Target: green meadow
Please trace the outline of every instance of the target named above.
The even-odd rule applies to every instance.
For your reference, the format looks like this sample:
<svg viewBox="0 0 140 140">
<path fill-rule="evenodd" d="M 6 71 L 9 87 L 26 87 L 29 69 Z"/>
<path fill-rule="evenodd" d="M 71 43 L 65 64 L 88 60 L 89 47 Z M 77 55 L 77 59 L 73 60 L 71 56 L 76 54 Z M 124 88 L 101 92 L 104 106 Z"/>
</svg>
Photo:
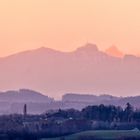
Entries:
<svg viewBox="0 0 140 140">
<path fill-rule="evenodd" d="M 110 140 L 114 140 L 126 137 L 135 137 L 140 138 L 140 131 L 134 130 L 135 131 L 131 130 L 101 130 L 97 131 L 88 131 L 82 132 L 75 134 L 67 136 L 54 138 L 50 138 L 42 139 L 43 140 L 62 140 L 60 139 L 64 140 L 62 139 L 67 140 L 78 140 L 83 137 L 88 138 L 88 137 L 100 139 Z"/>
</svg>

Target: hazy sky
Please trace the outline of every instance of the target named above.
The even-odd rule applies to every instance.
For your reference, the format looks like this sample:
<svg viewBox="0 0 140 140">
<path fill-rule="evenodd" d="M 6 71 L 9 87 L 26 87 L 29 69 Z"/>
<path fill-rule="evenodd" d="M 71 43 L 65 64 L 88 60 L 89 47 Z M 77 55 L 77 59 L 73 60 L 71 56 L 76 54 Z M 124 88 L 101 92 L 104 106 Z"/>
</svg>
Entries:
<svg viewBox="0 0 140 140">
<path fill-rule="evenodd" d="M 123 51 L 130 53 L 140 53 L 140 0 L 1 0 L 0 3 L 0 56 L 3 56 L 20 51 L 39 47 L 44 46 L 61 50 L 66 51 L 70 51 L 87 42 L 92 42 L 97 44 L 101 49 L 105 49 L 113 44 L 117 46 Z"/>
</svg>

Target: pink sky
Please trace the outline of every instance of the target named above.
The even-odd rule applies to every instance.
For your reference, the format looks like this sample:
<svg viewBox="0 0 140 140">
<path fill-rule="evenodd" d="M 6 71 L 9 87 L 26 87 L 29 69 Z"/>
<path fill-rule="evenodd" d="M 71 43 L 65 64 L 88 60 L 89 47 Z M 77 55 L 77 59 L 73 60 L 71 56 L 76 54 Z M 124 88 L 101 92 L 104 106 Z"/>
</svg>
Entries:
<svg viewBox="0 0 140 140">
<path fill-rule="evenodd" d="M 88 42 L 96 43 L 100 48 L 100 49 L 104 50 L 113 44 L 119 47 L 123 51 L 127 53 L 131 53 L 140 54 L 140 0 L 4 0 L 0 2 L 0 56 L 5 56 L 17 52 L 30 49 L 37 48 L 43 46 L 60 50 L 65 51 L 71 51 L 80 46 Z"/>
</svg>

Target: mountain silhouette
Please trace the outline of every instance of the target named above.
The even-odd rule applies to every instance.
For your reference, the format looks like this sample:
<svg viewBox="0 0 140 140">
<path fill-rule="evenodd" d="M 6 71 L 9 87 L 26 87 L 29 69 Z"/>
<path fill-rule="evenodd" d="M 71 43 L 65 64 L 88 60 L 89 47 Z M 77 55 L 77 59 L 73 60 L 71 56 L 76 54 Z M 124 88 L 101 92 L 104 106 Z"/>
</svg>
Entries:
<svg viewBox="0 0 140 140">
<path fill-rule="evenodd" d="M 33 50 L 23 52 L 19 53 L 6 57 L 0 59 L 0 91 L 6 90 L 13 89 L 13 90 L 23 88 L 29 89 L 33 89 L 47 94 L 48 96 L 52 96 L 56 98 L 60 97 L 62 94 L 67 93 L 73 92 L 80 93 L 85 93 L 106 94 L 126 96 L 127 95 L 135 95 L 139 94 L 140 88 L 139 84 L 140 82 L 140 58 L 132 55 L 127 55 L 122 58 L 118 57 L 111 56 L 106 53 L 99 50 L 95 44 L 88 43 L 72 52 L 63 52 L 43 47 Z"/>
<path fill-rule="evenodd" d="M 4 92 L 0 92 L 0 102 L 4 102 L 13 103 L 17 102 L 20 103 L 25 103 L 30 102 L 35 103 L 33 102 L 38 103 L 49 103 L 53 101 L 53 98 L 49 98 L 48 96 L 44 96 L 43 94 L 32 90 L 26 89 L 21 89 L 17 91 L 11 90 Z"/>
<path fill-rule="evenodd" d="M 105 50 L 107 51 L 105 51 L 108 55 L 116 57 L 120 57 L 120 58 L 124 56 L 124 53 L 119 50 L 116 46 L 112 46 L 109 48 Z"/>
</svg>

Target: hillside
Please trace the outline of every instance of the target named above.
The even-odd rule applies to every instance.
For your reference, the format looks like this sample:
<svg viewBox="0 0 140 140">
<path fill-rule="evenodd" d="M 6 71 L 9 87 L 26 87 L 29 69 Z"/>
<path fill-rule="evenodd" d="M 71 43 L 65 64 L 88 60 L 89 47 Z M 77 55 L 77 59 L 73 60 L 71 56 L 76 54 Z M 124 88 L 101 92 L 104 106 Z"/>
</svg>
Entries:
<svg viewBox="0 0 140 140">
<path fill-rule="evenodd" d="M 23 108 L 24 104 L 27 104 L 28 108 L 28 113 L 42 113 L 47 110 L 47 105 L 55 101 L 54 100 L 54 99 L 44 95 L 38 92 L 31 90 L 25 89 L 21 89 L 18 91 L 12 91 L 0 92 L 0 114 L 18 113 L 23 113 Z"/>
<path fill-rule="evenodd" d="M 19 91 L 15 91 L 13 90 L 4 92 L 0 92 L 0 101 L 5 102 L 14 103 L 12 102 L 17 102 L 21 103 L 24 102 L 22 103 L 27 102 L 25 103 L 29 102 L 33 102 L 37 103 L 41 102 L 40 103 L 44 102 L 45 103 L 49 103 L 53 101 L 53 98 L 49 98 L 48 96 L 44 96 L 43 94 L 32 90 L 24 89 L 20 89 Z"/>
<path fill-rule="evenodd" d="M 81 94 L 71 93 L 65 94 L 62 96 L 62 100 L 55 100 L 52 98 L 35 91 L 27 89 L 21 89 L 18 91 L 10 91 L 0 92 L 0 114 L 19 113 L 23 113 L 23 108 L 24 104 L 27 104 L 27 109 L 29 114 L 40 114 L 45 112 L 49 110 L 68 109 L 72 108 L 80 110 L 87 106 L 92 105 L 98 105 L 102 104 L 107 105 L 113 105 L 118 106 L 125 107 L 128 102 L 134 106 L 136 108 L 140 108 L 140 104 L 139 99 L 140 101 L 140 96 L 124 97 L 119 97 L 108 95 L 99 95 L 99 96 L 92 94 Z"/>
</svg>

